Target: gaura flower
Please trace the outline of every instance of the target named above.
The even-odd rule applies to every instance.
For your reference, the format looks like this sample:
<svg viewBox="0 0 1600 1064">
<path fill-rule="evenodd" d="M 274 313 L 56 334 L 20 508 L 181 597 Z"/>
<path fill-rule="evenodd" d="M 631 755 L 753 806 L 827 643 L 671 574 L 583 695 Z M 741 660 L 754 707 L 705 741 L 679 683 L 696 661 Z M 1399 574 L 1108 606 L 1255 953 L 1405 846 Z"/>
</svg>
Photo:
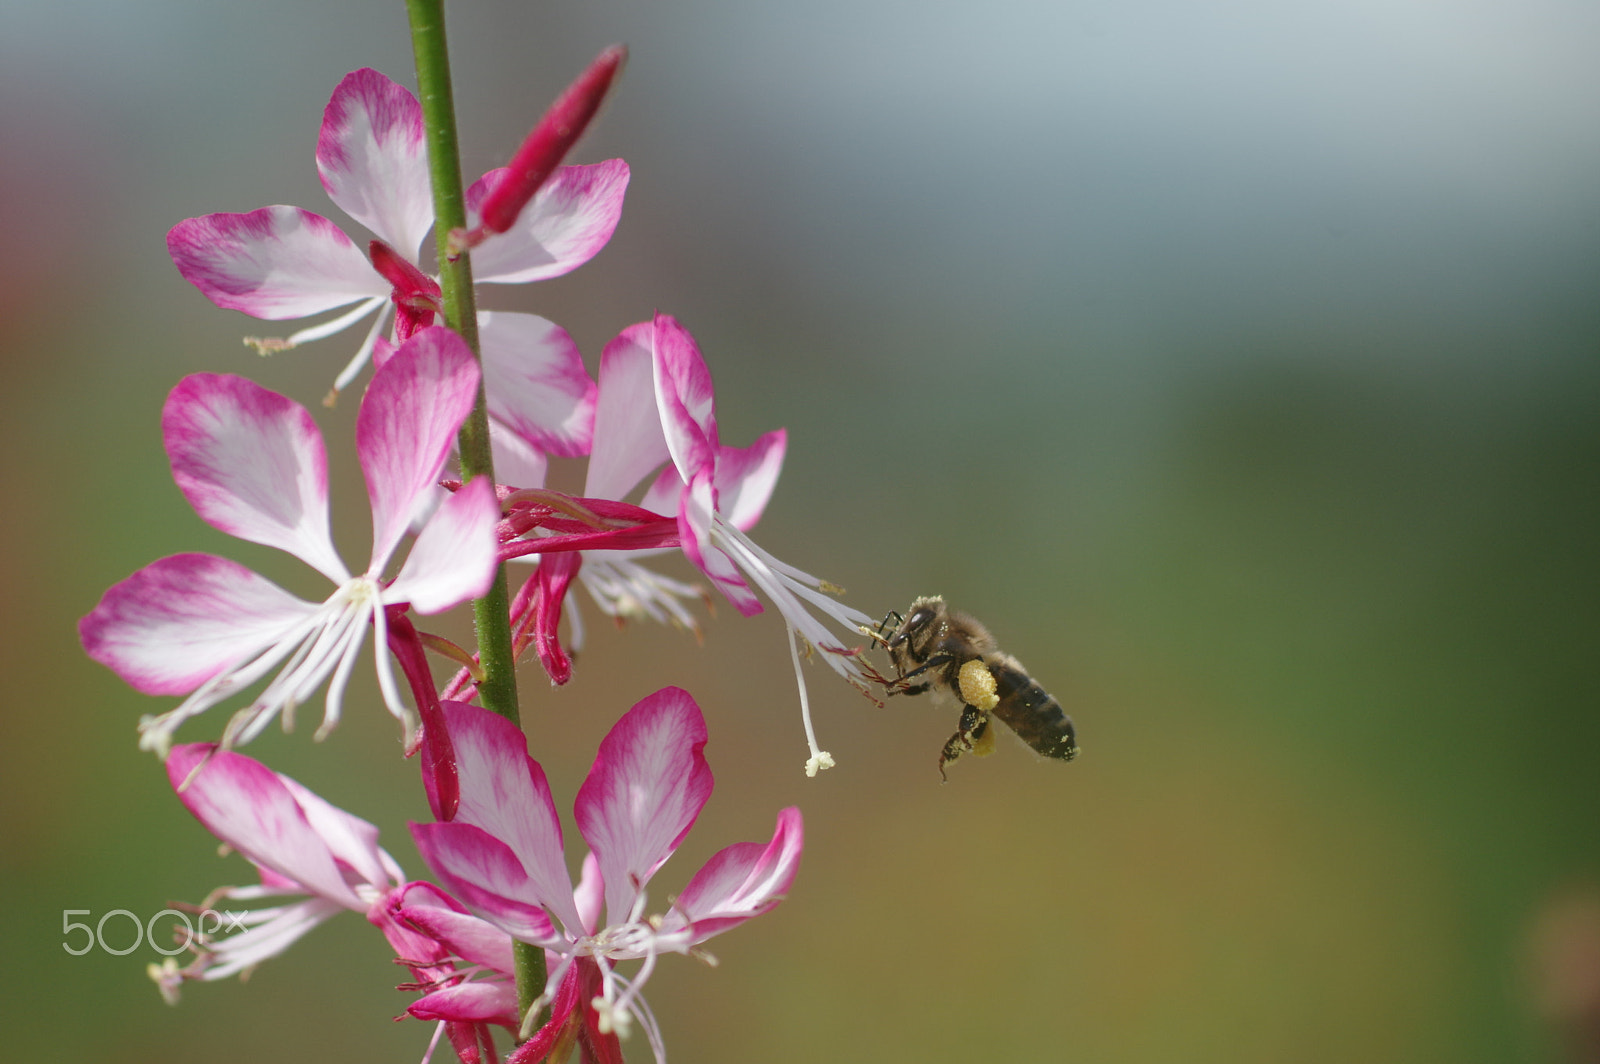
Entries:
<svg viewBox="0 0 1600 1064">
<path fill-rule="evenodd" d="M 266 899 L 282 900 L 282 904 L 227 914 L 246 930 L 218 938 L 202 933 L 189 941 L 196 958 L 186 967 L 152 966 L 151 973 L 169 1001 L 175 1001 L 180 983 L 192 979 L 215 981 L 243 972 L 280 953 L 313 928 L 344 909 L 364 913 L 405 881 L 399 866 L 378 844 L 376 827 L 328 803 L 299 784 L 252 759 L 208 744 L 174 746 L 165 764 L 171 783 L 186 807 L 211 833 L 249 860 L 261 874 L 258 886 L 218 888 L 202 903 L 207 911 L 224 901 L 254 902 Z"/>
<path fill-rule="evenodd" d="M 512 940 L 505 932 L 468 913 L 460 903 L 429 882 L 406 882 L 399 866 L 378 844 L 378 829 L 250 758 L 206 743 L 175 746 L 166 763 L 170 781 L 186 807 L 210 832 L 255 865 L 262 881 L 255 886 L 218 888 L 203 902 L 200 914 L 202 931 L 186 941 L 194 959 L 181 968 L 174 958 L 148 968 L 166 1000 L 174 1004 L 185 980 L 215 981 L 249 973 L 256 965 L 283 952 L 320 923 L 345 910 L 363 913 L 386 937 L 415 980 L 401 988 L 423 994 L 406 1009 L 415 1018 L 439 1023 L 463 1061 L 489 1060 L 477 1049 L 490 1044 L 489 1025 L 516 1027 L 516 993 L 512 977 Z M 217 914 L 214 907 L 227 902 L 256 903 L 265 899 L 278 904 Z M 214 934 L 231 926 L 243 929 L 229 934 Z"/>
<path fill-rule="evenodd" d="M 79 622 L 87 653 L 147 695 L 189 695 L 175 710 L 141 721 L 141 745 L 164 753 L 181 722 L 222 701 L 278 667 L 277 675 L 251 703 L 233 716 L 223 735 L 224 747 L 250 741 L 279 713 L 289 716 L 331 675 L 320 736 L 338 723 L 344 690 L 370 625 L 380 648 L 386 645 L 386 606 L 407 603 L 421 614 L 437 613 L 485 593 L 495 572 L 497 503 L 487 479 L 477 478 L 440 504 L 422 528 L 393 580 L 383 575 L 423 497 L 432 491 L 476 392 L 480 372 L 464 342 L 450 330 L 433 326 L 410 340 L 373 376 L 357 419 L 357 451 L 366 478 L 373 517 L 373 547 L 367 569 L 352 576 L 334 549 L 330 533 L 326 454 L 314 421 L 303 406 L 240 377 L 206 374 L 189 376 L 171 393 L 162 416 L 165 443 L 179 487 L 204 520 L 224 532 L 293 553 L 334 582 L 335 590 L 321 603 L 303 601 L 238 563 L 208 554 L 181 554 L 156 561 L 108 590 L 97 607 Z M 412 737 L 418 720 L 400 697 L 388 655 L 378 652 L 377 674 L 385 705 Z"/>
<path fill-rule="evenodd" d="M 778 905 L 793 881 L 803 844 L 801 814 L 793 807 L 780 810 L 771 842 L 734 844 L 715 854 L 665 907 L 646 893 L 653 876 L 683 840 L 712 791 L 712 774 L 702 754 L 707 732 L 699 708 L 687 692 L 671 686 L 646 697 L 625 713 L 604 740 L 575 804 L 575 823 L 590 848 L 578 888 L 573 889 L 564 860 L 562 830 L 541 765 L 526 754 L 525 736 L 509 722 L 479 707 L 447 701 L 444 706 L 448 729 L 458 760 L 461 796 L 457 817 L 449 823 L 412 824 L 412 833 L 425 860 L 451 892 L 490 923 L 558 958 L 537 1008 L 559 995 L 575 966 L 598 975 L 598 990 L 587 997 L 599 1035 L 626 1034 L 634 1018 L 640 1020 L 658 1060 L 664 1058 L 659 1032 L 640 992 L 662 952 L 697 953 L 706 940 Z M 570 1009 L 545 1028 L 547 1040 L 574 1016 Z M 615 965 L 634 959 L 643 963 L 629 978 Z"/>
<path fill-rule="evenodd" d="M 335 389 L 344 389 L 367 361 L 389 316 L 391 285 L 370 263 L 362 248 L 329 219 L 299 207 L 277 205 L 242 214 L 216 213 L 180 222 L 168 235 L 168 249 L 181 274 L 217 305 L 269 320 L 302 318 L 356 303 L 347 313 L 279 340 L 256 342 L 264 350 L 291 347 L 336 333 L 371 315 L 377 315 L 358 352 L 336 379 Z M 373 69 L 361 69 L 344 77 L 326 107 L 316 154 L 319 175 L 332 201 L 410 264 L 419 266 L 422 244 L 434 221 L 421 109 L 412 93 Z M 521 283 L 561 276 L 590 260 L 609 239 L 619 219 L 629 174 L 622 159 L 557 169 L 504 232 L 487 238 L 472 254 L 476 282 Z M 547 341 L 551 323 L 534 315 L 502 313 L 480 316 L 486 379 L 492 396 L 500 373 L 514 379 L 531 364 L 558 384 L 582 432 L 592 414 L 592 383 L 565 355 L 571 339 Z M 488 172 L 467 190 L 468 223 L 476 226 L 480 205 L 499 185 L 517 176 L 503 168 Z M 555 454 L 584 454 L 587 440 L 553 438 L 535 444 Z M 501 368 L 507 350 L 513 361 Z"/>
<path fill-rule="evenodd" d="M 799 688 L 803 723 L 809 747 L 808 776 L 833 764 L 833 758 L 816 743 L 796 637 L 819 650 L 828 666 L 862 690 L 866 680 L 854 652 L 816 616 L 820 614 L 854 637 L 872 618 L 832 598 L 839 589 L 768 554 L 746 534 L 761 515 L 775 487 L 785 453 L 785 430 L 770 431 L 745 448 L 723 446 L 718 435 L 711 375 L 691 334 L 672 317 L 658 313 L 654 319 L 625 328 L 602 352 L 594 438 L 583 501 L 624 499 L 650 473 L 667 462 L 645 492 L 639 507 L 676 520 L 675 533 L 662 539 L 661 545 L 680 548 L 744 616 L 762 612 L 761 594 L 776 605 L 785 623 Z M 506 556 L 541 553 L 543 566 L 557 551 L 584 549 L 579 575 L 605 610 L 617 615 L 639 610 L 678 617 L 684 612 L 676 599 L 693 589 L 657 577 L 623 551 L 587 549 L 588 541 L 600 547 L 602 538 L 531 537 L 507 545 Z"/>
</svg>

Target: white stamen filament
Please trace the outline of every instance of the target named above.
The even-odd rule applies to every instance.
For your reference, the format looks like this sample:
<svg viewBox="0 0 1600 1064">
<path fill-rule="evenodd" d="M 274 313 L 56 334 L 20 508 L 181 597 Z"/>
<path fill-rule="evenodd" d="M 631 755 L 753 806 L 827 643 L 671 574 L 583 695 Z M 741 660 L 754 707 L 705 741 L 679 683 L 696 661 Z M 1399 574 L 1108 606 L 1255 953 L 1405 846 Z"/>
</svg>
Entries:
<svg viewBox="0 0 1600 1064">
<path fill-rule="evenodd" d="M 254 740 L 275 717 L 282 716 L 286 727 L 292 723 L 293 708 L 308 701 L 324 681 L 329 682 L 323 722 L 316 733 L 320 740 L 341 720 L 343 696 L 364 643 L 369 621 L 378 636 L 378 679 L 385 703 L 393 715 L 409 727 L 414 714 L 401 699 L 386 648 L 387 626 L 378 581 L 363 575 L 347 581 L 309 615 L 296 621 L 251 659 L 201 685 L 178 707 L 162 715 L 145 717 L 140 724 L 142 748 L 165 752 L 176 729 L 184 722 L 253 683 L 277 666 L 277 674 L 251 704 L 235 713 L 224 730 L 221 743 L 228 749 Z"/>
<path fill-rule="evenodd" d="M 388 301 L 387 297 L 375 296 L 360 301 L 349 311 L 331 320 L 299 330 L 286 338 L 286 344 L 293 346 L 321 339 L 342 331 L 368 315 Z M 371 346 L 370 342 L 363 346 L 370 351 Z"/>
<path fill-rule="evenodd" d="M 428 1045 L 420 1064 L 430 1064 L 433 1054 L 441 1039 L 446 1029 L 446 1021 L 441 1020 L 436 1025 L 435 1031 Z"/>
</svg>

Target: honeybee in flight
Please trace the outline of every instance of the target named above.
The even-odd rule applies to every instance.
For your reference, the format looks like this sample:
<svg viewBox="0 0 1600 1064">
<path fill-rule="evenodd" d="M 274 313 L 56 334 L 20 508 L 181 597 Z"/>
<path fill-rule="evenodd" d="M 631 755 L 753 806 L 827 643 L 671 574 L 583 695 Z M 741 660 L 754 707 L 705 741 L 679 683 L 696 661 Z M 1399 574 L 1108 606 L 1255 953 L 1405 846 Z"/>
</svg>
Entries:
<svg viewBox="0 0 1600 1064">
<path fill-rule="evenodd" d="M 895 678 L 876 677 L 889 695 L 933 693 L 935 705 L 960 708 L 959 730 L 944 744 L 939 761 L 940 776 L 945 779 L 945 765 L 967 752 L 983 757 L 992 752 L 994 732 L 989 723 L 991 714 L 1009 726 L 1024 742 L 1042 755 L 1070 762 L 1078 753 L 1073 722 L 1014 657 L 999 650 L 989 631 L 972 616 L 948 608 L 941 596 L 917 597 L 902 620 L 898 613 L 890 613 L 876 631 L 866 632 L 886 649 L 896 670 Z M 892 617 L 897 623 L 892 633 L 885 635 Z"/>
</svg>

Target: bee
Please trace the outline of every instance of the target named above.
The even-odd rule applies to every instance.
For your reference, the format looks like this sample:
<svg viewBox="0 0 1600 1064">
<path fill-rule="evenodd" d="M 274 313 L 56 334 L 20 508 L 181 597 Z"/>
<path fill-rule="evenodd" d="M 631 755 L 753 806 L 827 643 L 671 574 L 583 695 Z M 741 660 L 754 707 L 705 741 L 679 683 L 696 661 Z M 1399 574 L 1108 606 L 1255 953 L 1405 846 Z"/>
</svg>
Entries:
<svg viewBox="0 0 1600 1064">
<path fill-rule="evenodd" d="M 992 714 L 1010 727 L 1024 742 L 1042 755 L 1070 762 L 1078 753 L 1073 722 L 1015 658 L 999 650 L 990 632 L 972 616 L 948 608 L 941 596 L 916 598 L 903 619 L 897 612 L 889 614 L 877 628 L 866 632 L 886 649 L 897 673 L 894 678 L 876 677 L 889 695 L 933 693 L 935 705 L 960 708 L 959 730 L 944 744 L 939 760 L 940 777 L 945 778 L 945 766 L 967 752 L 983 757 L 992 751 L 994 733 L 989 719 Z M 892 618 L 896 626 L 886 635 Z"/>
</svg>

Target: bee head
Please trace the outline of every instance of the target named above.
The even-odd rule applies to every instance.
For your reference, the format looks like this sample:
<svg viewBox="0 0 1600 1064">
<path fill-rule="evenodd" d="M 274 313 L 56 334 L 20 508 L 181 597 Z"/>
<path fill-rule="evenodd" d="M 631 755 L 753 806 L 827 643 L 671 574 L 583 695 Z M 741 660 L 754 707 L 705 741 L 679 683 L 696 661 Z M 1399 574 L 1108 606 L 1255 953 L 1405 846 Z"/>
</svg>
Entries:
<svg viewBox="0 0 1600 1064">
<path fill-rule="evenodd" d="M 911 640 L 915 646 L 920 634 L 935 624 L 947 612 L 942 596 L 922 597 L 914 601 L 904 622 L 888 640 L 886 646 L 891 650 Z"/>
</svg>

